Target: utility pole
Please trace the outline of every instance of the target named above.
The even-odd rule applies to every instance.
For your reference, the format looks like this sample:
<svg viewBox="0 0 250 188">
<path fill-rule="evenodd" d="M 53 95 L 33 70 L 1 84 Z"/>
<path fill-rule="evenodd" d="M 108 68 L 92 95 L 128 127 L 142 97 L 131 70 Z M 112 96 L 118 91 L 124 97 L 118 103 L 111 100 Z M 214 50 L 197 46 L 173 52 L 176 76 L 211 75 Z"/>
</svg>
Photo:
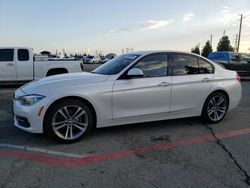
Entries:
<svg viewBox="0 0 250 188">
<path fill-rule="evenodd" d="M 212 46 L 213 39 L 213 35 L 211 33 L 210 38 L 210 45 Z"/>
<path fill-rule="evenodd" d="M 237 52 L 239 52 L 240 43 L 241 33 L 242 24 L 243 14 L 241 14 L 240 17 L 241 17 L 240 20 L 240 25 L 239 30 L 238 41 Z"/>
<path fill-rule="evenodd" d="M 238 49 L 237 45 L 238 47 L 238 34 L 236 34 L 235 38 L 234 51 L 237 52 L 238 50 L 236 49 Z"/>
</svg>

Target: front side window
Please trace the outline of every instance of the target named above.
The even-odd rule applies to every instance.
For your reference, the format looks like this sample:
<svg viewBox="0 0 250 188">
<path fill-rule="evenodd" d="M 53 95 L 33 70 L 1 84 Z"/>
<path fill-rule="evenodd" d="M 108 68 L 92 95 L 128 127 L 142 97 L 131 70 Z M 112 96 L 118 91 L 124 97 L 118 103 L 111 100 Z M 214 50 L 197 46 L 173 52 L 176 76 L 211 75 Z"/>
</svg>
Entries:
<svg viewBox="0 0 250 188">
<path fill-rule="evenodd" d="M 149 77 L 158 77 L 167 76 L 168 66 L 168 59 L 166 54 L 155 54 L 144 58 L 137 63 L 134 67 L 134 68 L 138 68 L 142 70 L 144 74 L 144 78 Z"/>
<path fill-rule="evenodd" d="M 14 49 L 0 49 L 0 61 L 13 61 L 14 59 Z"/>
<path fill-rule="evenodd" d="M 18 49 L 18 61 L 28 61 L 29 59 L 29 51 L 26 49 Z"/>
<path fill-rule="evenodd" d="M 175 53 L 174 58 L 172 65 L 172 73 L 174 76 L 185 75 L 195 74 L 199 74 L 199 67 L 198 63 L 197 58 L 187 55 L 180 54 L 176 54 Z"/>
</svg>

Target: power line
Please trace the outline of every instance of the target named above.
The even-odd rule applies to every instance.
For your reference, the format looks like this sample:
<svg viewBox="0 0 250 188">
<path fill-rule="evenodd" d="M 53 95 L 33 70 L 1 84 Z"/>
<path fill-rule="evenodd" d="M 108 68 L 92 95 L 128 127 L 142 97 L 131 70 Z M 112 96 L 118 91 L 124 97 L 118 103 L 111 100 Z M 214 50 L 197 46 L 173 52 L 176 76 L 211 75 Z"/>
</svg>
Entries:
<svg viewBox="0 0 250 188">
<path fill-rule="evenodd" d="M 238 15 L 234 17 L 230 20 L 229 20 L 227 24 L 226 24 L 222 27 L 214 32 L 215 33 L 220 32 L 226 30 L 230 27 L 237 21 L 238 17 Z"/>
</svg>

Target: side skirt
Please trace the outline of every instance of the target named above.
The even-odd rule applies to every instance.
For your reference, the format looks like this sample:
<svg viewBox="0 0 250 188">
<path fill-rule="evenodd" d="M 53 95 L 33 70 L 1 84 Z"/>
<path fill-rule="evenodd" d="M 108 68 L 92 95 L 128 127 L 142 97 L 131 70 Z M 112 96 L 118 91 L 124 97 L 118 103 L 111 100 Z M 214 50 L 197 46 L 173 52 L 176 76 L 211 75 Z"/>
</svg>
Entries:
<svg viewBox="0 0 250 188">
<path fill-rule="evenodd" d="M 113 126 L 127 124 L 139 123 L 146 122 L 158 121 L 162 120 L 166 120 L 182 118 L 200 116 L 201 114 L 201 109 L 191 109 L 193 110 L 183 111 L 173 112 L 157 114 L 152 115 L 142 116 L 132 117 L 115 119 L 111 120 L 101 121 L 97 122 L 97 128 Z"/>
</svg>

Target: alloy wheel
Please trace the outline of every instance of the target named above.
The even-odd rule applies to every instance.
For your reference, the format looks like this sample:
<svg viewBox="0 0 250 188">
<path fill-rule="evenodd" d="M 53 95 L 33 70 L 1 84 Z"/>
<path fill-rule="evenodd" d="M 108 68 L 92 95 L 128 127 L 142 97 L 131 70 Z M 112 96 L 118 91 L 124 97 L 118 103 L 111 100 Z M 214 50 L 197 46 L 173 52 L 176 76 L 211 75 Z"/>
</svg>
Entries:
<svg viewBox="0 0 250 188">
<path fill-rule="evenodd" d="M 225 99 L 222 95 L 216 95 L 212 97 L 208 103 L 207 112 L 208 117 L 213 121 L 216 122 L 220 121 L 225 115 L 227 111 L 227 103 Z"/>
<path fill-rule="evenodd" d="M 67 105 L 62 107 L 58 110 L 56 112 L 53 116 L 52 121 L 52 127 L 55 134 L 59 137 L 64 140 L 74 140 L 78 138 L 87 130 L 88 124 L 88 116 L 85 110 L 85 109 L 80 106 L 74 105 Z"/>
</svg>

